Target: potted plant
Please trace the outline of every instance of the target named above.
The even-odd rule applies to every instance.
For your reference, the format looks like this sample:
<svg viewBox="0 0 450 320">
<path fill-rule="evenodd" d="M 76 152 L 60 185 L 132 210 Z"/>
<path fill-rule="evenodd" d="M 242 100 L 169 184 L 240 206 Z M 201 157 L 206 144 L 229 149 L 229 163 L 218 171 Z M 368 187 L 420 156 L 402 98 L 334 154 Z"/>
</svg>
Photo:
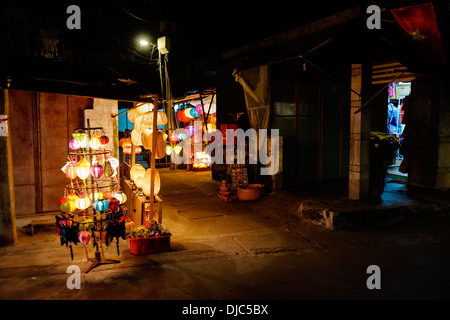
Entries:
<svg viewBox="0 0 450 320">
<path fill-rule="evenodd" d="M 399 146 L 399 138 L 392 135 L 388 135 L 381 132 L 371 132 L 370 135 L 370 196 L 375 199 L 380 199 L 385 187 L 385 180 L 388 168 L 392 164 Z"/>
</svg>

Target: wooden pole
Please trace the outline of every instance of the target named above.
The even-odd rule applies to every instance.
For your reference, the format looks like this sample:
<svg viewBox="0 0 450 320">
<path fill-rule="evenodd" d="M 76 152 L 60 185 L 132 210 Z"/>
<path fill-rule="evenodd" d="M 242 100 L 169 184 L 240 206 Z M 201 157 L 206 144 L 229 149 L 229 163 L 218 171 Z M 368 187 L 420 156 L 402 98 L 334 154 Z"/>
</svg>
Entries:
<svg viewBox="0 0 450 320">
<path fill-rule="evenodd" d="M 155 182 L 154 184 L 155 174 L 155 158 L 156 146 L 156 142 L 157 134 L 156 136 L 157 129 L 157 125 L 158 105 L 159 103 L 157 94 L 155 94 L 154 99 L 153 122 L 152 146 L 151 154 L 150 155 L 151 159 L 150 166 L 151 173 L 150 186 L 150 215 L 153 215 L 154 203 L 154 199 L 155 197 L 154 192 L 154 188 Z"/>
</svg>

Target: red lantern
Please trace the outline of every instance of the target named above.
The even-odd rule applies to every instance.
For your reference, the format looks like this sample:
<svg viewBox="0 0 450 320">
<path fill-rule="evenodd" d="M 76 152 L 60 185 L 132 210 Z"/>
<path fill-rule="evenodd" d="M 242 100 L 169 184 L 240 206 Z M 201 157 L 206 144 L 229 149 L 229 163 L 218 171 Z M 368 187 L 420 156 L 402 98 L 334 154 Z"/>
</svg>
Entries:
<svg viewBox="0 0 450 320">
<path fill-rule="evenodd" d="M 108 199 L 109 205 L 109 210 L 110 208 L 111 212 L 113 212 L 117 209 L 120 204 L 120 201 L 117 199 L 113 197 L 113 198 Z"/>
<path fill-rule="evenodd" d="M 178 140 L 178 134 L 177 134 L 174 132 L 170 134 L 169 137 L 169 141 L 171 144 L 175 144 Z"/>
<path fill-rule="evenodd" d="M 184 122 L 185 123 L 190 121 L 191 119 L 186 116 L 185 111 L 186 110 L 180 110 L 177 114 L 177 118 L 180 122 Z"/>
<path fill-rule="evenodd" d="M 101 145 L 104 145 L 108 144 L 109 140 L 109 138 L 107 136 L 103 135 L 99 138 Z"/>
</svg>

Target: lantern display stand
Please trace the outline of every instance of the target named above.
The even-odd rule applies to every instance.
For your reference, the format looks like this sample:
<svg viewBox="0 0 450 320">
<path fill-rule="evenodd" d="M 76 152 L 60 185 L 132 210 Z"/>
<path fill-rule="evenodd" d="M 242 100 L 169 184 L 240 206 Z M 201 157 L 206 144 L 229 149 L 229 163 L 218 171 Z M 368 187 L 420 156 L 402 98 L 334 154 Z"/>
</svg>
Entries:
<svg viewBox="0 0 450 320">
<path fill-rule="evenodd" d="M 57 201 L 62 212 L 60 216 L 56 216 L 57 231 L 61 240 L 61 245 L 67 244 L 73 261 L 72 243 L 76 244 L 80 242 L 85 248 L 87 261 L 93 262 L 86 271 L 87 273 L 98 266 L 104 264 L 120 263 L 120 260 L 107 259 L 104 255 L 103 244 L 109 245 L 110 239 L 116 238 L 117 252 L 119 256 L 119 236 L 125 240 L 125 223 L 128 218 L 126 208 L 123 204 L 127 201 L 126 195 L 121 191 L 119 183 L 116 177 L 119 160 L 110 156 L 111 151 L 103 149 L 110 140 L 104 135 L 102 128 L 90 128 L 88 119 L 88 128 L 76 128 L 69 143 L 68 161 L 62 170 L 71 181 L 65 187 L 64 196 Z M 89 258 L 87 246 L 92 238 L 95 249 L 95 258 Z M 78 220 L 81 215 L 82 219 Z"/>
</svg>

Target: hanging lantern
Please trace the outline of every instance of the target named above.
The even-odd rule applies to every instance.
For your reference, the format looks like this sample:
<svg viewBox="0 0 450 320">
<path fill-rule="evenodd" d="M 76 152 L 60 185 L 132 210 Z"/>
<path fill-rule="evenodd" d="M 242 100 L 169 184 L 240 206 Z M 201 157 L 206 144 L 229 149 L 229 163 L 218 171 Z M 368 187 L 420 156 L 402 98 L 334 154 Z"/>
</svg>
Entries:
<svg viewBox="0 0 450 320">
<path fill-rule="evenodd" d="M 166 143 L 165 142 L 163 136 L 163 132 L 161 131 L 156 131 L 156 133 L 155 133 L 149 129 L 148 128 L 145 132 L 144 130 L 143 138 L 143 142 L 144 148 L 149 149 L 155 154 L 155 158 L 158 159 L 164 158 L 165 148 Z M 153 134 L 156 134 L 156 148 L 152 148 Z"/>
<path fill-rule="evenodd" d="M 138 176 L 134 181 L 137 188 L 142 189 L 144 186 L 144 176 Z"/>
<path fill-rule="evenodd" d="M 191 108 L 188 108 L 184 110 L 185 116 L 187 118 L 190 120 L 194 118 L 194 117 L 191 116 L 191 110 L 195 108 L 189 107 Z"/>
<path fill-rule="evenodd" d="M 144 176 L 144 180 L 143 191 L 146 196 L 150 196 L 151 180 L 151 169 L 147 169 Z M 155 174 L 154 175 L 154 195 L 158 194 L 160 190 L 160 177 L 159 173 L 157 169 L 154 169 Z"/>
<path fill-rule="evenodd" d="M 177 119 L 181 122 L 188 122 L 192 119 L 190 118 L 188 118 L 185 114 L 185 110 L 180 110 L 177 114 Z"/>
<path fill-rule="evenodd" d="M 196 113 L 200 115 L 203 115 L 203 111 L 202 106 L 201 104 L 198 104 L 195 108 Z"/>
<path fill-rule="evenodd" d="M 131 144 L 131 137 L 123 137 L 125 138 L 121 138 L 119 141 L 119 146 L 120 148 L 124 148 L 125 146 L 123 145 L 127 142 L 130 142 Z"/>
<path fill-rule="evenodd" d="M 133 129 L 131 134 L 131 138 L 133 145 L 137 146 L 141 146 L 142 144 L 141 131 L 137 130 L 138 129 Z"/>
<path fill-rule="evenodd" d="M 91 202 L 89 196 L 85 195 L 87 194 L 82 194 L 75 202 L 75 207 L 80 210 L 84 210 L 90 206 Z"/>
<path fill-rule="evenodd" d="M 120 191 L 117 191 L 114 195 L 115 198 L 119 200 L 120 204 L 124 204 L 127 200 L 127 196 L 125 195 L 126 194 Z"/>
<path fill-rule="evenodd" d="M 113 197 L 113 198 L 108 199 L 109 205 L 109 209 L 112 211 L 110 212 L 115 212 L 115 210 L 119 207 L 120 203 L 121 202 L 117 199 Z"/>
<path fill-rule="evenodd" d="M 93 208 L 98 211 L 101 212 L 103 212 L 107 210 L 109 206 L 109 202 L 107 200 L 103 199 L 98 199 L 100 200 L 95 201 L 93 205 Z"/>
<path fill-rule="evenodd" d="M 130 170 L 130 179 L 136 182 L 136 178 L 140 176 L 144 176 L 145 174 L 145 170 L 146 170 L 143 166 L 139 164 L 136 164 L 132 166 Z"/>
<path fill-rule="evenodd" d="M 128 120 L 133 123 L 134 123 L 136 118 L 139 114 L 137 108 L 133 108 L 135 109 L 128 110 L 127 115 Z"/>
<path fill-rule="evenodd" d="M 94 150 L 96 150 L 100 148 L 101 144 L 99 138 L 98 139 L 97 135 L 95 135 L 90 139 L 89 146 L 90 148 Z"/>
<path fill-rule="evenodd" d="M 153 120 L 154 112 L 152 111 L 153 112 L 148 112 L 143 115 L 143 117 L 142 124 L 146 126 L 153 126 Z M 166 115 L 164 112 L 160 111 L 158 111 L 157 114 L 157 126 L 162 126 L 166 124 L 168 120 Z"/>
<path fill-rule="evenodd" d="M 63 202 L 62 203 L 60 206 L 61 211 L 67 213 L 72 212 L 76 210 L 75 202 L 72 200 L 67 200 Z"/>
<path fill-rule="evenodd" d="M 78 164 L 74 162 L 71 162 L 65 166 L 65 168 L 64 172 L 68 178 L 72 180 L 76 178 L 77 176 L 77 172 Z"/>
<path fill-rule="evenodd" d="M 117 170 L 117 167 L 118 169 L 120 163 L 118 159 L 113 157 L 109 157 L 107 160 L 110 164 L 113 169 L 116 170 Z"/>
<path fill-rule="evenodd" d="M 104 165 L 104 169 L 103 174 L 105 177 L 112 177 L 116 174 L 116 170 L 114 169 L 109 161 L 105 161 Z"/>
<path fill-rule="evenodd" d="M 131 144 L 128 145 L 123 148 L 123 154 L 126 154 L 131 155 Z M 136 155 L 141 153 L 142 152 L 142 148 L 139 146 L 135 146 L 135 153 Z"/>
<path fill-rule="evenodd" d="M 194 134 L 196 130 L 196 129 L 193 125 L 189 125 L 185 127 L 185 129 L 190 137 L 192 137 Z"/>
<path fill-rule="evenodd" d="M 174 132 L 172 132 L 169 136 L 169 141 L 171 144 L 175 144 L 178 140 L 178 134 Z"/>
<path fill-rule="evenodd" d="M 173 149 L 177 155 L 181 152 L 182 148 L 181 146 L 177 145 L 173 148 Z"/>
<path fill-rule="evenodd" d="M 151 103 L 145 103 L 136 108 L 137 111 L 139 115 L 147 113 L 154 110 L 154 105 Z"/>
<path fill-rule="evenodd" d="M 100 164 L 98 163 L 94 163 L 90 168 L 90 173 L 95 179 L 99 179 L 102 175 L 104 171 L 104 167 Z"/>
<path fill-rule="evenodd" d="M 98 200 L 98 199 L 102 199 L 103 197 L 103 193 L 99 192 L 93 192 L 95 193 L 90 193 L 89 196 L 91 200 L 91 202 L 94 202 Z"/>
<path fill-rule="evenodd" d="M 60 207 L 62 203 L 69 200 L 69 198 L 67 197 L 62 197 L 58 199 L 57 202 L 58 207 Z"/>
<path fill-rule="evenodd" d="M 194 118 L 197 118 L 201 116 L 196 110 L 196 108 L 191 108 L 190 111 L 190 116 Z"/>
<path fill-rule="evenodd" d="M 78 239 L 81 244 L 85 246 L 88 245 L 89 242 L 91 238 L 91 234 L 89 232 L 85 231 L 81 231 L 79 234 Z"/>
<path fill-rule="evenodd" d="M 77 174 L 80 179 L 85 180 L 86 180 L 90 173 L 90 164 L 87 162 L 86 161 L 84 157 L 80 162 L 77 168 Z"/>
<path fill-rule="evenodd" d="M 79 142 L 75 140 L 76 139 L 72 137 L 69 143 L 69 148 L 73 150 L 77 150 L 81 147 L 80 146 Z"/>
<path fill-rule="evenodd" d="M 81 132 L 76 132 L 72 134 L 73 138 L 78 142 L 80 148 L 86 148 L 89 144 L 89 137 L 87 133 Z"/>
<path fill-rule="evenodd" d="M 99 139 L 101 145 L 105 145 L 109 143 L 109 139 L 106 135 L 102 135 Z"/>
<path fill-rule="evenodd" d="M 178 134 L 178 140 L 182 141 L 186 139 L 187 138 L 187 134 L 183 132 L 182 132 Z"/>
<path fill-rule="evenodd" d="M 172 153 L 173 147 L 169 145 L 167 145 L 165 151 L 166 155 L 170 155 Z"/>
</svg>

